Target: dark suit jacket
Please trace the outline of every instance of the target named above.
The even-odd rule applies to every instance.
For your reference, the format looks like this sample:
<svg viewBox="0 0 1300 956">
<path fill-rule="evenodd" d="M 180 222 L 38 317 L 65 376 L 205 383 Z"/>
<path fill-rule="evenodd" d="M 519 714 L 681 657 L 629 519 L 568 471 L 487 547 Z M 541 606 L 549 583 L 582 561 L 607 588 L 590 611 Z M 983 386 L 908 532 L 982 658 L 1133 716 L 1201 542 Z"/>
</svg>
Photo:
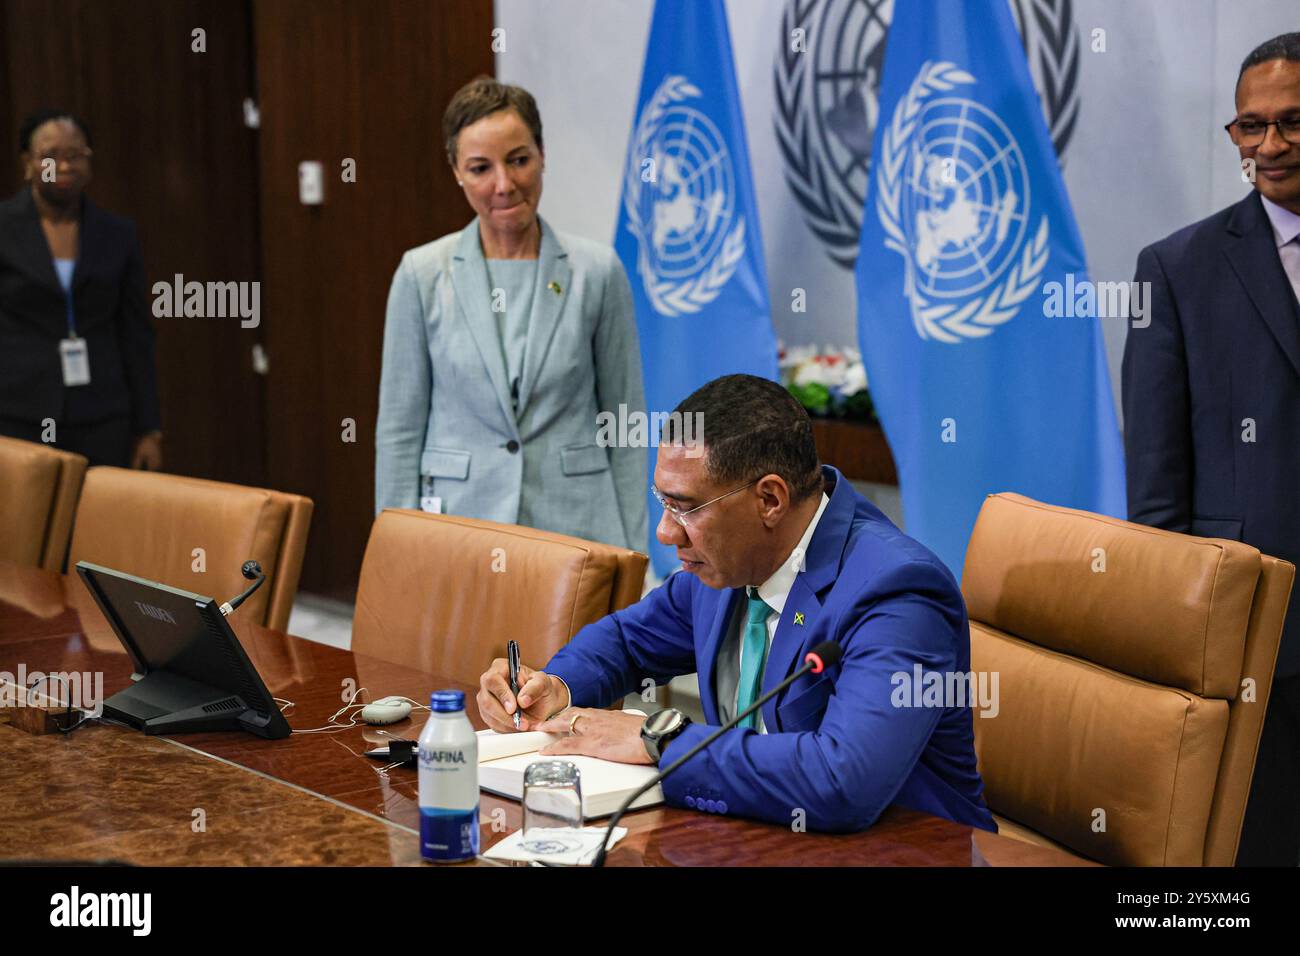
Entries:
<svg viewBox="0 0 1300 956">
<path fill-rule="evenodd" d="M 1122 368 L 1129 516 L 1134 521 L 1196 535 L 1241 540 L 1273 556 L 1300 564 L 1300 309 L 1281 264 L 1271 226 L 1258 194 L 1253 192 L 1243 200 L 1142 250 L 1137 261 L 1136 280 L 1151 283 L 1151 326 L 1130 329 Z M 1277 665 L 1277 676 L 1300 674 L 1300 594 L 1292 592 Z M 1254 441 L 1242 440 L 1253 421 Z"/>
<path fill-rule="evenodd" d="M 145 281 L 135 226 L 130 220 L 105 211 L 83 197 L 78 259 L 72 285 L 76 333 L 87 341 L 91 378 L 89 385 L 64 388 L 58 344 L 67 334 L 66 300 L 28 186 L 0 206 L 0 418 L 36 424 L 48 417 L 61 424 L 89 424 L 128 416 L 135 436 L 161 427 L 154 360 L 154 334 L 146 306 Z"/>
</svg>

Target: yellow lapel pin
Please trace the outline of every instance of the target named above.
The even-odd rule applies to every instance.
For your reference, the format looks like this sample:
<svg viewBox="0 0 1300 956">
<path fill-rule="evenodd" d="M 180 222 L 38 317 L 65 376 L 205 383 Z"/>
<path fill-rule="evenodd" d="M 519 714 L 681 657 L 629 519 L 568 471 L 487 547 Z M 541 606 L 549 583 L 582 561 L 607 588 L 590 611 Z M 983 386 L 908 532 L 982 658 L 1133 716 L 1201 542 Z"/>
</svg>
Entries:
<svg viewBox="0 0 1300 956">
<path fill-rule="evenodd" d="M 803 625 L 805 622 L 805 617 L 803 612 L 795 611 L 793 623 L 796 625 Z"/>
<path fill-rule="evenodd" d="M 562 289 L 559 283 L 555 281 L 551 281 L 548 286 L 548 289 L 558 295 L 562 293 Z"/>
</svg>

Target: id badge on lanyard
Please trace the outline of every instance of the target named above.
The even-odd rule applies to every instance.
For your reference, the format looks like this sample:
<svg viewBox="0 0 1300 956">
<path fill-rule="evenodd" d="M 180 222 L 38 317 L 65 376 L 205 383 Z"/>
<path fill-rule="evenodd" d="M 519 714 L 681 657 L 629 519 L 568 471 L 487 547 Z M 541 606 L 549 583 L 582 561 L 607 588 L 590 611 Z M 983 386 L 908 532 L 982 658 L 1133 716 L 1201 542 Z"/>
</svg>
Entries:
<svg viewBox="0 0 1300 956">
<path fill-rule="evenodd" d="M 64 385 L 70 387 L 90 384 L 90 374 L 87 345 L 84 339 L 77 337 L 69 337 L 60 341 L 59 348 Z"/>
<path fill-rule="evenodd" d="M 442 514 L 442 500 L 440 496 L 433 495 L 433 477 L 428 475 L 421 475 L 420 509 L 425 512 L 437 514 Z"/>
<path fill-rule="evenodd" d="M 87 345 L 85 340 L 76 334 L 70 290 L 67 299 L 68 336 L 59 342 L 59 348 L 64 386 L 70 387 L 88 385 L 91 380 Z"/>
</svg>

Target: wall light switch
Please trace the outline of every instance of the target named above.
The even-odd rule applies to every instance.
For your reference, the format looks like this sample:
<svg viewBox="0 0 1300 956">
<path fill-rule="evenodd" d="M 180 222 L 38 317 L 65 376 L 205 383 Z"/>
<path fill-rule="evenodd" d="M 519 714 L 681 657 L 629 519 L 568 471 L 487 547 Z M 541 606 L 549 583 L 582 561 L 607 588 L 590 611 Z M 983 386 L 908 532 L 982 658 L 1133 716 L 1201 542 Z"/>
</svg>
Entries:
<svg viewBox="0 0 1300 956">
<path fill-rule="evenodd" d="M 300 202 L 305 205 L 319 205 L 323 203 L 324 185 L 324 177 L 323 164 L 318 161 L 304 161 L 299 163 L 298 172 Z"/>
</svg>

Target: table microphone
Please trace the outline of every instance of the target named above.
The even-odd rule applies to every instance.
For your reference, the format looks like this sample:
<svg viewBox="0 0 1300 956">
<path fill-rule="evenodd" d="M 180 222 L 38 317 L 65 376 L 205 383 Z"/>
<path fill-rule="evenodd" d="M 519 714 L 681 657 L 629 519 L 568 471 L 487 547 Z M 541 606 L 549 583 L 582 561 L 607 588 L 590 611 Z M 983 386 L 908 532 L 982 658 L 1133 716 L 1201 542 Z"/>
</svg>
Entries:
<svg viewBox="0 0 1300 956">
<path fill-rule="evenodd" d="M 223 616 L 228 616 L 259 588 L 267 577 L 256 560 L 249 560 L 242 565 L 241 572 L 245 578 L 255 582 L 244 591 L 233 599 L 221 605 L 219 609 Z"/>
<path fill-rule="evenodd" d="M 827 640 L 817 644 L 805 655 L 804 664 L 771 690 L 759 698 L 752 704 L 667 767 L 628 797 L 611 819 L 599 850 L 592 863 L 593 868 L 603 866 L 610 838 L 618 822 L 637 798 L 661 782 L 699 752 L 703 750 L 725 732 L 737 726 L 739 722 L 756 711 L 770 699 L 806 673 L 818 674 L 840 662 L 843 652 L 838 643 Z"/>
</svg>

